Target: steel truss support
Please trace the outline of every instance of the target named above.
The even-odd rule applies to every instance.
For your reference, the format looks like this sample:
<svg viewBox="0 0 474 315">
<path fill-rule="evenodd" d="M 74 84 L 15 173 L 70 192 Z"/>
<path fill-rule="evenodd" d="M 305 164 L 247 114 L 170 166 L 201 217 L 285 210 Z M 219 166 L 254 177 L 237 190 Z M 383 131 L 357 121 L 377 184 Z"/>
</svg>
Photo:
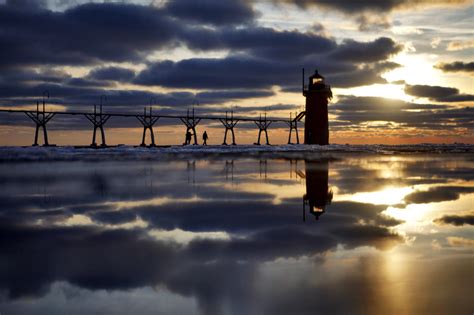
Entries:
<svg viewBox="0 0 474 315">
<path fill-rule="evenodd" d="M 295 130 L 296 136 L 296 143 L 298 144 L 300 143 L 299 139 L 298 130 L 298 125 L 297 127 L 298 120 L 296 119 L 297 115 L 293 120 L 292 115 L 290 112 L 290 117 L 289 121 L 286 121 L 286 122 L 289 127 L 289 133 L 288 144 L 293 144 L 291 141 L 291 139 L 292 131 Z"/>
<path fill-rule="evenodd" d="M 151 143 L 150 146 L 151 147 L 155 146 L 155 139 L 153 129 L 153 125 L 157 122 L 160 117 L 158 116 L 153 116 L 152 114 L 152 110 L 151 105 L 149 109 L 149 114 L 147 114 L 146 107 L 144 109 L 144 114 L 135 116 L 141 123 L 143 126 L 143 132 L 142 141 L 140 145 L 141 146 L 146 146 L 145 141 L 146 135 L 146 131 L 149 130 L 150 132 Z"/>
<path fill-rule="evenodd" d="M 34 142 L 32 146 L 38 146 L 38 138 L 39 128 L 43 128 L 44 146 L 49 146 L 46 124 L 57 114 L 53 113 L 45 113 L 45 98 L 49 98 L 49 92 L 44 90 L 43 94 L 42 107 L 42 111 L 39 110 L 39 102 L 37 102 L 37 106 L 36 111 L 25 111 L 25 114 L 34 122 L 36 126 L 35 133 Z"/>
<path fill-rule="evenodd" d="M 267 120 L 266 116 L 266 112 L 263 120 L 261 114 L 259 120 L 256 120 L 254 121 L 257 126 L 259 129 L 258 139 L 257 143 L 254 144 L 259 145 L 260 145 L 261 133 L 264 132 L 265 134 L 266 140 L 266 144 L 269 145 L 269 139 L 267 130 L 270 125 L 271 125 L 272 121 Z"/>
<path fill-rule="evenodd" d="M 98 113 L 97 110 L 96 105 L 94 105 L 94 113 L 92 114 L 84 114 L 85 117 L 92 123 L 93 127 L 93 133 L 91 146 L 96 147 L 97 145 L 96 141 L 96 137 L 97 129 L 99 129 L 101 134 L 102 143 L 101 144 L 102 148 L 106 146 L 106 144 L 104 126 L 111 116 L 112 115 L 103 114 L 102 111 L 102 97 L 101 99 L 100 110 Z"/>
<path fill-rule="evenodd" d="M 227 142 L 226 142 L 228 131 L 230 131 L 232 136 L 232 145 L 236 145 L 234 129 L 239 120 L 233 118 L 233 111 L 231 111 L 230 119 L 228 116 L 228 112 L 226 110 L 226 114 L 225 118 L 221 118 L 219 119 L 224 126 L 225 128 L 225 133 L 224 138 L 223 145 L 227 145 Z"/>
<path fill-rule="evenodd" d="M 186 133 L 186 134 L 191 131 L 194 139 L 194 145 L 198 145 L 196 131 L 195 127 L 198 125 L 201 120 L 201 118 L 197 118 L 195 117 L 194 108 L 192 110 L 192 116 L 190 116 L 189 110 L 188 108 L 186 117 L 180 117 L 180 119 L 187 128 Z M 186 143 L 184 144 L 190 144 L 188 143 L 184 142 Z"/>
</svg>

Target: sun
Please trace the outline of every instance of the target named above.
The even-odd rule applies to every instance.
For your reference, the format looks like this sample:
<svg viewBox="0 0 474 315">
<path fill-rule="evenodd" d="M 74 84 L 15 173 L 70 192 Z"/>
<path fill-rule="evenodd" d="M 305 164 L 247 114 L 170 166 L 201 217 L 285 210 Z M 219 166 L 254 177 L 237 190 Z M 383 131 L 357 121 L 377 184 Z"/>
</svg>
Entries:
<svg viewBox="0 0 474 315">
<path fill-rule="evenodd" d="M 401 65 L 402 66 L 384 74 L 383 76 L 388 82 L 404 81 L 408 84 L 435 85 L 445 85 L 441 78 L 439 71 L 432 66 L 437 62 L 437 56 L 428 54 L 415 54 L 408 52 L 403 52 L 393 58 L 393 61 Z"/>
</svg>

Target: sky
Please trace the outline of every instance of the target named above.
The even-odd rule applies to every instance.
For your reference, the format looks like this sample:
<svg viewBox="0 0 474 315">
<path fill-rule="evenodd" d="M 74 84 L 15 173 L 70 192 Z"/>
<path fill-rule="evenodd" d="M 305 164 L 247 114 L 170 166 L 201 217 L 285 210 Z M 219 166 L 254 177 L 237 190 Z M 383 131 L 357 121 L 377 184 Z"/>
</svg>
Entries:
<svg viewBox="0 0 474 315">
<path fill-rule="evenodd" d="M 104 94 L 104 112 L 142 113 L 144 106 L 152 105 L 155 113 L 182 114 L 194 107 L 197 114 L 218 115 L 232 110 L 239 116 L 257 117 L 265 113 L 272 117 L 285 117 L 304 110 L 305 99 L 301 93 L 301 68 L 305 67 L 307 75 L 318 69 L 332 89 L 334 96 L 329 105 L 330 143 L 367 143 L 473 143 L 474 65 L 474 0 L 361 0 L 276 0 L 256 1 L 236 0 L 128 1 L 0 0 L 0 107 L 4 109 L 34 109 L 45 91 L 49 92 L 46 109 L 53 111 L 91 111 Z M 91 143 L 92 127 L 84 117 L 63 118 L 56 116 L 48 125 L 50 142 L 61 145 Z M 35 126 L 25 115 L 1 113 L 0 118 L 0 145 L 31 145 Z M 138 120 L 113 118 L 106 125 L 107 144 L 140 144 L 142 129 Z M 184 141 L 185 126 L 177 120 L 160 119 L 155 127 L 157 144 L 178 144 Z M 237 143 L 254 143 L 259 131 L 254 124 L 240 122 L 236 128 Z M 225 130 L 218 122 L 203 122 L 198 125 L 197 134 L 207 130 L 212 144 L 221 144 Z M 271 144 L 287 143 L 288 131 L 286 124 L 273 124 L 269 130 Z"/>
</svg>

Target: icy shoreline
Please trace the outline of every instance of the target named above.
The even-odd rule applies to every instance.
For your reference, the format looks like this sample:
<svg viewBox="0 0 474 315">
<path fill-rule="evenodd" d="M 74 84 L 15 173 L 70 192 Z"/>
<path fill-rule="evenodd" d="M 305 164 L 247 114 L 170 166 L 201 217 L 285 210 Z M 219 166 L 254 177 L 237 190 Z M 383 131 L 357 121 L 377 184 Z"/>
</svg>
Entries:
<svg viewBox="0 0 474 315">
<path fill-rule="evenodd" d="M 192 157 L 214 157 L 232 155 L 253 157 L 263 155 L 268 158 L 274 157 L 279 158 L 289 157 L 302 158 L 309 156 L 325 155 L 332 153 L 365 153 L 382 154 L 451 153 L 474 153 L 474 145 L 466 144 L 428 144 L 406 145 L 335 145 L 326 146 L 310 145 L 290 145 L 268 146 L 245 145 L 231 146 L 175 146 L 147 148 L 149 147 L 117 146 L 102 148 L 76 147 L 69 146 L 45 147 L 0 147 L 0 161 L 4 162 L 11 161 L 22 161 L 85 160 L 152 160 L 167 157 L 177 157 L 181 158 Z"/>
</svg>

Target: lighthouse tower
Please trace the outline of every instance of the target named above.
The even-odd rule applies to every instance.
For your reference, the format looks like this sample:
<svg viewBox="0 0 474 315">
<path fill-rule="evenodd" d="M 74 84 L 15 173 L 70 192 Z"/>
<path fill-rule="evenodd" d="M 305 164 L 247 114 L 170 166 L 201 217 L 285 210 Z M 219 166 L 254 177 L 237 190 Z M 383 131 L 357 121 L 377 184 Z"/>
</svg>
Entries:
<svg viewBox="0 0 474 315">
<path fill-rule="evenodd" d="M 309 77 L 309 84 L 305 86 L 304 68 L 303 71 L 303 94 L 306 98 L 305 121 L 305 132 L 304 143 L 307 144 L 329 145 L 328 107 L 328 102 L 332 97 L 332 92 L 329 85 L 325 85 L 324 77 L 319 74 L 316 69 L 313 75 Z"/>
</svg>

